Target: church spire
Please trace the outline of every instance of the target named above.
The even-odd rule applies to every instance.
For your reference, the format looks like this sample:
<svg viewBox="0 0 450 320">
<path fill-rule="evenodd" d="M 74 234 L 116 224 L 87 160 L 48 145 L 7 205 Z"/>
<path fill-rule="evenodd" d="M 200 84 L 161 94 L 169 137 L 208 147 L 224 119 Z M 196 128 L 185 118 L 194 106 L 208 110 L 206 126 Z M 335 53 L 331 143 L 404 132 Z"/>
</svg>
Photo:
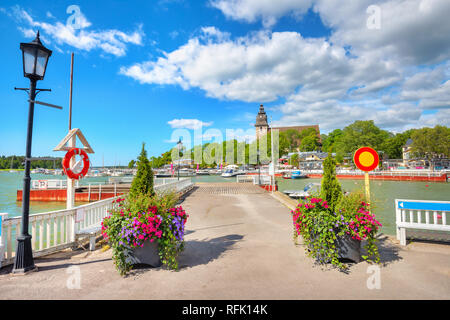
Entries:
<svg viewBox="0 0 450 320">
<path fill-rule="evenodd" d="M 267 116 L 267 115 L 262 104 L 261 103 L 256 119 L 255 127 L 259 127 L 263 126 L 268 127 Z"/>
<path fill-rule="evenodd" d="M 267 119 L 267 115 L 262 104 L 261 104 L 257 115 L 255 124 L 256 134 L 256 138 L 258 139 L 266 134 L 267 134 L 269 125 L 268 124 Z"/>
</svg>

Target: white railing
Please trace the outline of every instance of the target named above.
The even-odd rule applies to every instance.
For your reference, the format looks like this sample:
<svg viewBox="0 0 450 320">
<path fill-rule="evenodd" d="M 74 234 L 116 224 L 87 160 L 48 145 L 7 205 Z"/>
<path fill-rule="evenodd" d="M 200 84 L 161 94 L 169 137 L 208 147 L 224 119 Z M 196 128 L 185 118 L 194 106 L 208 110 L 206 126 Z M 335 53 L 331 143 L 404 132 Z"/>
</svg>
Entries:
<svg viewBox="0 0 450 320">
<path fill-rule="evenodd" d="M 42 190 L 49 189 L 66 189 L 67 187 L 67 180 L 58 180 L 52 179 L 54 180 L 32 180 L 31 183 L 31 188 L 34 189 L 38 189 Z"/>
<path fill-rule="evenodd" d="M 0 213 L 0 268 L 2 267 L 2 263 L 4 255 L 5 255 L 6 243 L 6 236 L 3 231 L 2 228 L 2 224 L 5 218 L 6 219 L 8 215 L 7 213 Z"/>
<path fill-rule="evenodd" d="M 173 182 L 178 181 L 178 179 L 176 178 L 155 178 L 154 181 L 154 186 L 157 186 L 170 183 Z"/>
<path fill-rule="evenodd" d="M 34 189 L 46 190 L 47 189 L 66 189 L 67 187 L 67 180 L 47 179 L 49 180 L 32 180 L 31 183 L 31 188 Z M 75 185 L 75 187 L 77 187 L 95 185 L 104 185 L 107 183 L 105 182 L 91 182 L 87 181 L 86 183 L 80 183 L 79 180 L 76 180 Z"/>
<path fill-rule="evenodd" d="M 49 212 L 35 214 L 29 215 L 29 222 L 32 239 L 33 256 L 37 257 L 49 254 L 75 245 L 76 234 L 81 230 L 99 226 L 104 217 L 108 216 L 108 211 L 112 209 L 114 205 L 113 200 L 123 196 L 115 197 L 91 203 L 73 208 Z M 21 217 L 14 217 L 8 218 L 8 213 L 0 213 L 0 266 L 10 264 L 14 262 L 16 236 L 21 230 Z M 169 191 L 182 192 L 193 186 L 190 177 L 163 184 L 154 187 L 155 192 L 159 194 Z"/>
<path fill-rule="evenodd" d="M 194 185 L 193 184 L 190 178 L 183 178 L 179 180 L 177 178 L 176 180 L 165 184 L 154 186 L 154 191 L 159 194 L 163 194 L 163 193 L 172 191 L 173 192 L 182 192 L 187 189 Z"/>
<path fill-rule="evenodd" d="M 440 177 L 447 172 L 445 171 L 439 171 L 417 170 L 392 170 L 388 171 L 373 171 L 369 172 L 369 176 L 401 176 L 422 177 Z M 337 169 L 335 174 L 352 175 L 364 175 L 365 172 L 358 170 L 347 170 Z M 309 174 L 323 174 L 323 170 L 305 170 L 307 169 L 303 170 L 302 169 L 302 173 Z"/>
<path fill-rule="evenodd" d="M 395 199 L 396 219 L 396 230 L 397 238 L 400 242 L 401 245 L 406 245 L 406 229 L 416 229 L 438 231 L 450 231 L 450 225 L 448 224 L 447 215 L 450 211 L 450 201 L 435 201 L 411 200 Z"/>
<path fill-rule="evenodd" d="M 29 220 L 32 242 L 33 256 L 37 257 L 52 253 L 75 245 L 75 237 L 77 232 L 82 229 L 96 226 L 100 226 L 101 221 L 108 215 L 108 210 L 113 208 L 113 201 L 116 197 L 80 206 L 74 208 L 30 215 Z M 4 249 L 0 253 L 0 260 L 4 266 L 13 263 L 15 252 L 15 237 L 20 231 L 21 221 L 21 217 L 17 217 L 7 218 L 7 214 L 2 214 L 1 229 L 1 245 Z"/>
<path fill-rule="evenodd" d="M 253 183 L 254 181 L 253 175 L 237 175 L 236 177 L 236 181 L 239 183 L 246 183 L 248 182 Z"/>
<path fill-rule="evenodd" d="M 262 174 L 260 175 L 238 175 L 236 176 L 236 180 L 238 183 L 242 183 L 249 182 L 254 184 L 255 185 L 259 184 L 264 185 L 272 185 L 272 175 Z"/>
</svg>

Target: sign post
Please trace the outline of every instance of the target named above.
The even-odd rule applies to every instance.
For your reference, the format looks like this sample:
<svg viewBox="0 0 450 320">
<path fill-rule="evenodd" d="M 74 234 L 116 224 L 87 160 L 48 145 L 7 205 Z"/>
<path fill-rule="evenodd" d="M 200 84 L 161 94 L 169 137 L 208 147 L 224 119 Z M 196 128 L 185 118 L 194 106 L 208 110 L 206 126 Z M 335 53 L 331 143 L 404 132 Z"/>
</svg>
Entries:
<svg viewBox="0 0 450 320">
<path fill-rule="evenodd" d="M 370 203 L 370 191 L 369 172 L 373 170 L 378 167 L 379 163 L 379 158 L 378 153 L 373 149 L 368 147 L 364 147 L 357 150 L 354 155 L 354 162 L 357 168 L 365 172 L 365 191 L 367 202 Z"/>
<path fill-rule="evenodd" d="M 76 128 L 71 129 L 64 139 L 58 144 L 53 151 L 68 151 L 72 149 L 72 148 L 76 148 L 76 137 L 78 137 L 81 142 L 83 146 L 83 150 L 88 153 L 94 153 L 93 149 L 90 146 L 80 129 Z M 74 207 L 75 200 L 75 196 L 74 179 L 67 177 L 67 187 L 66 206 L 68 210 Z M 75 162 L 75 157 L 72 157 L 70 161 L 70 168 L 72 169 L 78 165 Z"/>
</svg>

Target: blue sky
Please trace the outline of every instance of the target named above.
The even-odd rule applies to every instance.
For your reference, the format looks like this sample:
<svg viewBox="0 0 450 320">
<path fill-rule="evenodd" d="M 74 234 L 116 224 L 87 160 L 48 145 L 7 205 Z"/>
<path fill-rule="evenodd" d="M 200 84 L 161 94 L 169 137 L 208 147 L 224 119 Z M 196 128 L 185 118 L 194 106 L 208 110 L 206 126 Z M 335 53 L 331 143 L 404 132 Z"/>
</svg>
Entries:
<svg viewBox="0 0 450 320">
<path fill-rule="evenodd" d="M 340 9 L 331 1 L 294 0 L 266 1 L 244 0 L 211 0 L 205 1 L 156 0 L 134 2 L 130 5 L 122 1 L 1 1 L 0 6 L 0 25 L 2 36 L 0 93 L 2 114 L 0 121 L 0 154 L 24 154 L 28 107 L 25 94 L 12 88 L 28 86 L 29 82 L 23 77 L 19 43 L 31 41 L 39 28 L 44 45 L 53 51 L 44 81 L 38 82 L 38 87 L 52 89 L 51 93 L 39 93 L 38 100 L 64 106 L 62 111 L 36 105 L 33 136 L 33 156 L 63 155 L 52 150 L 65 135 L 68 127 L 70 53 L 75 52 L 73 115 L 73 126 L 81 129 L 95 151 L 90 158 L 94 165 L 126 164 L 138 155 L 141 143 L 145 142 L 150 156 L 156 156 L 172 147 L 171 136 L 175 128 L 191 129 L 200 123 L 204 124 L 203 131 L 215 128 L 225 133 L 225 129 L 251 130 L 259 106 L 262 102 L 277 125 L 319 124 L 322 132 L 344 127 L 355 120 L 373 119 L 381 127 L 396 132 L 409 128 L 449 123 L 450 93 L 449 51 L 448 38 L 450 24 L 444 15 L 450 13 L 449 1 L 410 0 L 406 11 L 398 18 L 400 0 L 364 1 Z M 370 29 L 366 24 L 371 12 L 366 9 L 372 4 L 376 4 L 382 13 L 381 28 Z M 81 10 L 75 27 L 67 21 L 75 12 L 66 9 L 74 4 Z M 433 32 L 434 37 L 424 37 L 429 32 Z"/>
</svg>

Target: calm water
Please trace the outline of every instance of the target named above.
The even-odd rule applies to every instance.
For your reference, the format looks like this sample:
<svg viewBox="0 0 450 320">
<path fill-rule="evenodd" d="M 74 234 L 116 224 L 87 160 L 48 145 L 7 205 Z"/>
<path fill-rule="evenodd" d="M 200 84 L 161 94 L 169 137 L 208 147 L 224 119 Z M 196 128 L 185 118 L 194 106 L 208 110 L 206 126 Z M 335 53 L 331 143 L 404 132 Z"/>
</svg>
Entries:
<svg viewBox="0 0 450 320">
<path fill-rule="evenodd" d="M 23 171 L 12 173 L 6 171 L 0 171 L 0 212 L 7 212 L 11 216 L 20 216 L 22 212 L 22 203 L 17 201 L 16 202 L 17 190 L 21 190 L 23 187 L 23 179 L 24 175 Z M 38 213 L 56 210 L 65 209 L 66 205 L 66 202 L 50 202 L 30 201 L 30 213 Z M 66 176 L 57 175 L 31 174 L 32 180 L 53 180 L 51 179 L 60 180 L 65 180 Z M 109 177 L 93 177 L 83 179 L 83 184 L 97 182 L 106 182 Z M 77 203 L 75 205 L 80 205 L 84 203 Z"/>
<path fill-rule="evenodd" d="M 395 234 L 395 222 L 394 199 L 409 199 L 432 200 L 439 200 L 450 201 L 450 183 L 418 182 L 376 181 L 371 181 L 371 187 L 372 201 L 374 205 L 374 213 L 383 225 L 382 232 L 389 234 Z M 21 202 L 16 202 L 16 193 L 18 189 L 22 189 L 23 179 L 23 172 L 12 173 L 8 172 L 0 172 L 0 212 L 6 212 L 13 216 L 17 216 L 21 215 Z M 277 179 L 280 191 L 291 189 L 303 189 L 305 185 L 311 182 L 320 182 L 320 179 L 284 179 Z M 62 209 L 65 209 L 65 202 L 39 202 L 34 201 L 30 202 L 30 213 L 36 213 Z M 191 178 L 193 182 L 234 182 L 236 178 L 223 178 L 219 176 L 200 176 Z M 364 180 L 341 180 L 340 182 L 344 190 L 349 191 L 363 188 Z M 36 180 L 41 179 L 66 179 L 62 176 L 54 176 L 39 174 L 32 174 L 32 179 Z M 83 178 L 83 184 L 98 182 L 106 182 L 108 177 Z M 76 203 L 77 206 L 83 203 Z"/>
</svg>

